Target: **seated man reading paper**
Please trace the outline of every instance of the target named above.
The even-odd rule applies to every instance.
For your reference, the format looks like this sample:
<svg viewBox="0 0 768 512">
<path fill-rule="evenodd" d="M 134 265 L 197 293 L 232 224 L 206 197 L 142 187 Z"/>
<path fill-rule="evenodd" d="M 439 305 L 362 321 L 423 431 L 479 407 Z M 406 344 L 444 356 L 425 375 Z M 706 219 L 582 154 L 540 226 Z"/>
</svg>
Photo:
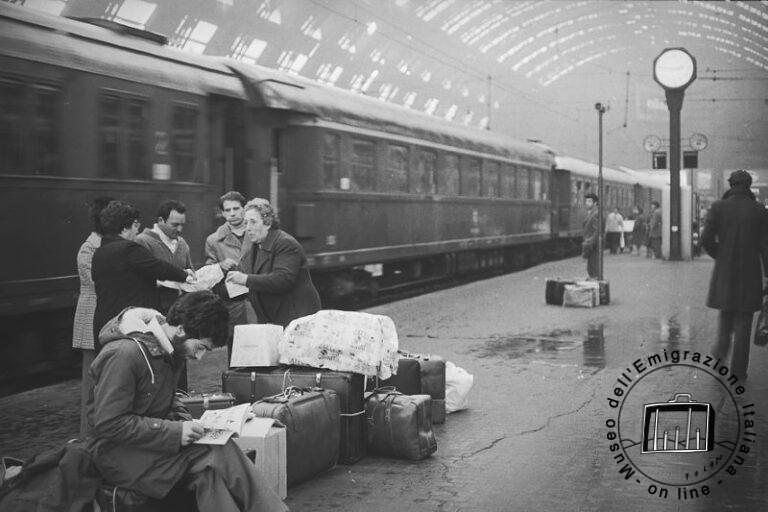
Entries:
<svg viewBox="0 0 768 512">
<path fill-rule="evenodd" d="M 184 359 L 201 358 L 205 352 L 226 342 L 229 315 L 221 299 L 208 290 L 184 294 L 171 306 L 166 320 L 155 310 L 143 308 L 127 308 L 104 326 L 98 337 L 103 347 L 90 369 L 94 385 L 89 395 L 88 415 L 92 436 L 90 447 L 97 467 L 105 482 L 158 499 L 164 498 L 175 486 L 182 485 L 194 491 L 200 511 L 285 511 L 287 507 L 243 453 L 231 440 L 220 446 L 194 444 L 203 434 L 203 427 L 192 419 L 175 396 L 176 383 Z"/>
</svg>

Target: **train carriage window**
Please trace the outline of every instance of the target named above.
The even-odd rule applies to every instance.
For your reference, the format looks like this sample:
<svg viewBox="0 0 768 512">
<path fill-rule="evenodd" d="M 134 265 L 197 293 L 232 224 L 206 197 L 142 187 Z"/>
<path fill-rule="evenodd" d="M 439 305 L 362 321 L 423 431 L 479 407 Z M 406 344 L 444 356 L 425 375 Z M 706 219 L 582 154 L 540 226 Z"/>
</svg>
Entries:
<svg viewBox="0 0 768 512">
<path fill-rule="evenodd" d="M 145 100 L 134 99 L 130 99 L 127 105 L 127 143 L 128 153 L 127 157 L 128 165 L 128 173 L 132 178 L 147 179 L 149 170 L 148 155 L 149 150 L 147 140 L 148 112 L 148 106 Z"/>
<path fill-rule="evenodd" d="M 532 198 L 536 200 L 542 200 L 542 181 L 541 172 L 537 170 L 531 170 L 530 173 L 531 178 Z"/>
<path fill-rule="evenodd" d="M 517 192 L 516 196 L 521 199 L 530 199 L 530 169 L 520 168 L 522 169 L 518 169 Z"/>
<path fill-rule="evenodd" d="M 381 177 L 381 181 L 378 185 L 379 190 L 387 192 L 408 192 L 408 179 L 409 149 L 404 146 L 389 144 L 387 146 L 387 164 Z"/>
<path fill-rule="evenodd" d="M 541 171 L 541 199 L 546 201 L 550 199 L 549 196 L 549 188 L 551 176 L 550 172 L 546 171 Z"/>
<path fill-rule="evenodd" d="M 24 145 L 24 130 L 19 128 L 24 126 L 24 102 L 18 100 L 24 97 L 24 85 L 18 82 L 2 80 L 0 84 L 0 141 L 0 167 L 3 173 L 16 174 L 25 172 Z"/>
<path fill-rule="evenodd" d="M 461 173 L 461 178 L 460 193 L 464 196 L 481 196 L 481 162 L 479 159 L 471 158 L 466 158 L 464 161 L 464 166 Z"/>
<path fill-rule="evenodd" d="M 116 178 L 148 179 L 149 173 L 149 164 L 148 160 L 149 146 L 147 139 L 149 122 L 148 117 L 148 102 L 140 98 L 126 97 L 112 93 L 103 93 L 99 99 L 99 169 L 102 176 Z"/>
<path fill-rule="evenodd" d="M 572 180 L 572 204 L 575 206 L 579 206 L 583 204 L 582 197 L 583 199 L 582 181 Z"/>
<path fill-rule="evenodd" d="M 177 105 L 173 107 L 171 145 L 173 154 L 173 175 L 175 180 L 182 181 L 202 181 L 202 177 L 197 175 L 196 155 L 198 110 L 194 107 Z"/>
<path fill-rule="evenodd" d="M 516 179 L 515 178 L 516 174 L 515 167 L 508 165 L 504 165 L 500 177 L 500 196 L 506 198 L 514 198 L 515 196 Z"/>
<path fill-rule="evenodd" d="M 499 197 L 500 186 L 499 181 L 500 180 L 499 173 L 499 162 L 485 162 L 482 179 L 483 189 L 483 196 L 488 197 Z"/>
<path fill-rule="evenodd" d="M 335 189 L 340 188 L 340 178 L 339 174 L 340 162 L 340 135 L 331 133 L 323 133 L 322 157 L 323 173 L 323 186 L 327 189 Z"/>
<path fill-rule="evenodd" d="M 102 175 L 108 177 L 118 177 L 121 175 L 120 140 L 120 98 L 113 95 L 102 95 L 100 99 L 99 112 L 99 129 L 100 163 L 99 168 Z"/>
<path fill-rule="evenodd" d="M 416 167 L 411 174 L 410 179 L 410 192 L 418 194 L 431 194 L 435 193 L 435 175 L 437 159 L 437 155 L 434 151 L 419 150 L 416 165 Z"/>
<path fill-rule="evenodd" d="M 375 145 L 372 141 L 356 138 L 352 138 L 352 144 L 351 167 L 351 190 L 356 191 L 373 191 L 376 187 L 375 164 Z"/>
<path fill-rule="evenodd" d="M 59 137 L 61 126 L 59 107 L 61 103 L 61 94 L 60 89 L 46 85 L 25 83 L 19 80 L 1 79 L 0 84 L 0 148 L 0 167 L 3 173 L 16 174 L 55 175 L 60 174 L 60 141 Z"/>
<path fill-rule="evenodd" d="M 439 170 L 438 181 L 438 194 L 454 196 L 459 194 L 459 186 L 460 182 L 459 178 L 460 174 L 459 169 L 459 157 L 456 155 L 449 154 L 444 156 L 444 166 Z"/>
</svg>

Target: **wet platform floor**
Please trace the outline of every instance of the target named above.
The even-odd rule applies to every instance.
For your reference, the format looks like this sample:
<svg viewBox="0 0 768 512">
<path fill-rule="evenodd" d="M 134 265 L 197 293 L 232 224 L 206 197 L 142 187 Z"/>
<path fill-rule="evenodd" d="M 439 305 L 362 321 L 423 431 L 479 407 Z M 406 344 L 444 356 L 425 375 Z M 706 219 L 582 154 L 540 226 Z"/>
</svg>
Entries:
<svg viewBox="0 0 768 512">
<path fill-rule="evenodd" d="M 371 456 L 352 466 L 340 466 L 318 478 L 290 489 L 287 502 L 293 511 L 359 510 L 502 511 L 768 510 L 768 349 L 753 346 L 748 381 L 727 381 L 731 374 L 719 375 L 714 361 L 705 363 L 715 336 L 717 312 L 703 307 L 712 261 L 707 259 L 676 263 L 655 261 L 631 255 L 606 256 L 605 273 L 611 284 L 612 305 L 587 310 L 544 305 L 544 281 L 548 276 L 575 277 L 584 275 L 584 261 L 577 258 L 546 264 L 520 272 L 371 309 L 395 319 L 402 348 L 414 352 L 440 354 L 475 375 L 469 409 L 448 416 L 446 423 L 435 427 L 439 451 L 426 461 L 412 462 Z M 78 383 L 69 382 L 0 399 L 5 420 L 0 427 L 0 453 L 25 457 L 41 448 L 73 436 L 77 427 Z M 191 366 L 190 383 L 200 391 L 218 390 L 223 353 L 219 351 Z M 649 409 L 663 419 L 654 432 L 654 415 L 646 422 L 645 405 L 665 404 L 678 394 L 690 394 L 693 401 L 710 406 L 710 416 L 700 416 L 699 405 Z M 666 431 L 669 450 L 650 453 L 654 436 L 661 447 Z M 708 451 L 694 450 L 706 441 L 710 444 Z M 693 410 L 691 425 L 686 425 L 687 410 Z M 663 358 L 681 358 L 676 365 Z"/>
</svg>

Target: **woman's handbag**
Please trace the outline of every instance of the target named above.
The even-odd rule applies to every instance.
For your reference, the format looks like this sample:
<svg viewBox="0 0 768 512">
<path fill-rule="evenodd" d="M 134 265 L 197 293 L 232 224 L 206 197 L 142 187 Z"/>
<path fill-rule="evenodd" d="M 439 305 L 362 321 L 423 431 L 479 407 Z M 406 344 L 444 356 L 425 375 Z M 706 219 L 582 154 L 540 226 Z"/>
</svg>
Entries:
<svg viewBox="0 0 768 512">
<path fill-rule="evenodd" d="M 768 295 L 763 296 L 763 304 L 758 316 L 757 324 L 754 337 L 754 344 L 760 346 L 768 345 Z"/>
</svg>

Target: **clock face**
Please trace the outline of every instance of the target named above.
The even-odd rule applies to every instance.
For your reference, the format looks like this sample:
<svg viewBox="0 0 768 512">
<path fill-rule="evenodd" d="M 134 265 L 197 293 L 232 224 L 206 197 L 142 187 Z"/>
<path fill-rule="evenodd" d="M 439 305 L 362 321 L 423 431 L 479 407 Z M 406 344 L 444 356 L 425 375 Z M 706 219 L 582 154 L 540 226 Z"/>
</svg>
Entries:
<svg viewBox="0 0 768 512">
<path fill-rule="evenodd" d="M 658 151 L 660 148 L 662 143 L 661 139 L 657 136 L 653 135 L 649 135 L 644 139 L 643 144 L 645 150 L 651 152 Z"/>
<path fill-rule="evenodd" d="M 705 135 L 697 133 L 691 135 L 689 141 L 690 145 L 693 149 L 701 151 L 707 147 L 708 141 Z"/>
<path fill-rule="evenodd" d="M 654 78 L 664 87 L 670 89 L 676 89 L 688 85 L 695 75 L 695 62 L 691 56 L 686 52 L 680 49 L 668 49 L 663 52 L 657 58 L 654 64 Z"/>
</svg>

